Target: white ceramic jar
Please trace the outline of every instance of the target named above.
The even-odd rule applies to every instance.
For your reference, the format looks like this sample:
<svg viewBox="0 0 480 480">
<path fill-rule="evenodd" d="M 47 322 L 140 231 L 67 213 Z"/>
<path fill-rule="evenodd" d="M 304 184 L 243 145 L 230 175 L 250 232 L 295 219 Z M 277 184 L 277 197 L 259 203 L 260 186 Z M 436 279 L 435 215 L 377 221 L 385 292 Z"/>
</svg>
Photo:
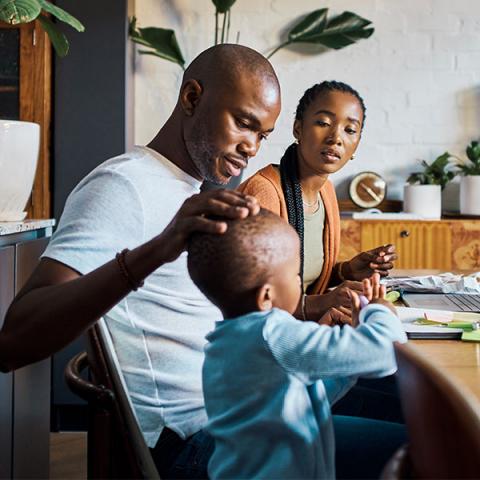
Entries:
<svg viewBox="0 0 480 480">
<path fill-rule="evenodd" d="M 0 221 L 15 221 L 24 220 L 26 213 L 24 209 L 32 189 L 36 169 L 39 150 L 40 128 L 38 124 L 28 122 L 8 120 L 0 120 Z"/>
<path fill-rule="evenodd" d="M 441 215 L 441 185 L 414 185 L 406 184 L 404 187 L 404 212 L 416 214 L 425 219 L 440 219 Z"/>
<path fill-rule="evenodd" d="M 469 176 L 462 176 L 460 182 L 460 213 L 463 215 L 480 215 L 480 175 L 471 175 Z"/>
</svg>

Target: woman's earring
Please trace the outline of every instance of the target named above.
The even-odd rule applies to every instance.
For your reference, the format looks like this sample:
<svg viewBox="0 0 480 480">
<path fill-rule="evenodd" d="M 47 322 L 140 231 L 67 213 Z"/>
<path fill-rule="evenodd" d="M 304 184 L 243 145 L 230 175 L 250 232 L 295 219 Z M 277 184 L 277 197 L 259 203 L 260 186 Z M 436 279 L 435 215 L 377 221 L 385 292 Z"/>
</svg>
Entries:
<svg viewBox="0 0 480 480">
<path fill-rule="evenodd" d="M 352 160 L 354 160 L 355 156 L 355 154 L 352 154 L 351 159 Z"/>
<path fill-rule="evenodd" d="M 296 138 L 294 143 L 297 145 L 299 145 L 299 140 L 297 139 Z"/>
</svg>

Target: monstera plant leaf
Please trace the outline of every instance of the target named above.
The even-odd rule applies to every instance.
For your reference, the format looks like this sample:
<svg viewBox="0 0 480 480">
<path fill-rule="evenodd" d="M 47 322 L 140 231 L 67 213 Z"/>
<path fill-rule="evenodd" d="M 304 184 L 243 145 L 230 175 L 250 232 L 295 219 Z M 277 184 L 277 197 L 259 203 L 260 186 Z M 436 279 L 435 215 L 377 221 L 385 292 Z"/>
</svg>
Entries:
<svg viewBox="0 0 480 480">
<path fill-rule="evenodd" d="M 0 21 L 14 25 L 22 23 L 27 23 L 36 19 L 40 15 L 41 7 L 38 0 L 0 0 Z"/>
<path fill-rule="evenodd" d="M 215 5 L 216 9 L 217 12 L 223 14 L 227 12 L 232 7 L 236 0 L 212 0 L 213 4 Z"/>
<path fill-rule="evenodd" d="M 61 21 L 67 24 L 79 32 L 84 32 L 85 28 L 81 22 L 64 10 L 48 1 L 44 0 L 37 0 L 43 10 L 49 13 L 56 18 Z"/>
<path fill-rule="evenodd" d="M 66 37 L 63 33 L 59 31 L 50 19 L 46 16 L 40 15 L 38 19 L 42 26 L 42 27 L 48 35 L 55 51 L 59 57 L 64 57 L 68 54 L 69 48 L 69 43 Z"/>
<path fill-rule="evenodd" d="M 352 44 L 361 39 L 365 39 L 371 36 L 374 31 L 373 27 L 367 28 L 372 22 L 352 12 L 346 11 L 339 15 L 332 18 L 327 18 L 328 8 L 323 8 L 310 13 L 291 29 L 288 35 L 288 39 L 273 51 L 268 58 L 269 58 L 280 49 L 286 46 L 297 43 L 307 43 L 319 45 L 329 48 L 336 49 L 340 49 Z"/>
<path fill-rule="evenodd" d="M 136 28 L 136 19 L 134 16 L 130 23 L 129 33 L 131 38 L 135 43 L 151 48 L 153 50 L 140 50 L 139 53 L 157 56 L 175 63 L 184 68 L 185 62 L 174 32 L 173 30 L 154 27 L 140 28 Z"/>
<path fill-rule="evenodd" d="M 36 19 L 38 19 L 43 28 L 48 35 L 55 50 L 58 56 L 63 57 L 68 53 L 69 48 L 69 44 L 65 35 L 57 29 L 56 25 L 46 16 L 41 14 L 43 11 L 55 17 L 62 22 L 66 23 L 80 32 L 84 32 L 84 26 L 75 18 L 66 11 L 46 0 L 0 0 L 0 20 L 12 24 L 28 23 Z"/>
</svg>

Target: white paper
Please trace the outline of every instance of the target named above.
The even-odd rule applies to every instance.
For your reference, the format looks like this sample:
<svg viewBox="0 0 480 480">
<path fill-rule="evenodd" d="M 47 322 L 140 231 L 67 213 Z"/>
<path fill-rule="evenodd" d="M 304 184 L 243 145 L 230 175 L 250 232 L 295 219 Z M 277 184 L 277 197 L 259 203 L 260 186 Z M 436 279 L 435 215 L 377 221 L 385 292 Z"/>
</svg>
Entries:
<svg viewBox="0 0 480 480">
<path fill-rule="evenodd" d="M 419 325 L 412 323 L 419 319 L 423 318 L 427 315 L 428 319 L 445 323 L 453 321 L 480 321 L 480 314 L 465 312 L 453 312 L 447 311 L 405 307 L 396 307 L 397 312 L 400 319 L 407 334 L 422 334 L 427 335 L 431 334 L 432 338 L 435 334 L 442 335 L 463 333 L 462 329 L 441 326 Z"/>
<path fill-rule="evenodd" d="M 480 293 L 480 272 L 475 273 L 468 275 L 459 275 L 447 272 L 437 275 L 419 276 L 415 277 L 389 278 L 382 281 L 388 288 L 405 290 L 405 292 L 424 293 Z"/>
</svg>

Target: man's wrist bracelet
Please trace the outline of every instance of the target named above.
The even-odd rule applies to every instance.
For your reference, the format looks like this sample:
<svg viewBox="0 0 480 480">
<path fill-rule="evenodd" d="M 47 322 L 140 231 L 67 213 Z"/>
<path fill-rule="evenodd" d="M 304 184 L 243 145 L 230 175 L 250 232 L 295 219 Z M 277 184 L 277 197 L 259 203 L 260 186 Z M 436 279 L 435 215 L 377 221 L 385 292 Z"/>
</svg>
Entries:
<svg viewBox="0 0 480 480">
<path fill-rule="evenodd" d="M 130 250 L 126 248 L 120 252 L 116 254 L 116 260 L 118 264 L 120 271 L 126 282 L 129 288 L 136 291 L 145 284 L 143 280 L 139 281 L 135 279 L 129 270 L 126 264 L 125 257 Z"/>
</svg>

